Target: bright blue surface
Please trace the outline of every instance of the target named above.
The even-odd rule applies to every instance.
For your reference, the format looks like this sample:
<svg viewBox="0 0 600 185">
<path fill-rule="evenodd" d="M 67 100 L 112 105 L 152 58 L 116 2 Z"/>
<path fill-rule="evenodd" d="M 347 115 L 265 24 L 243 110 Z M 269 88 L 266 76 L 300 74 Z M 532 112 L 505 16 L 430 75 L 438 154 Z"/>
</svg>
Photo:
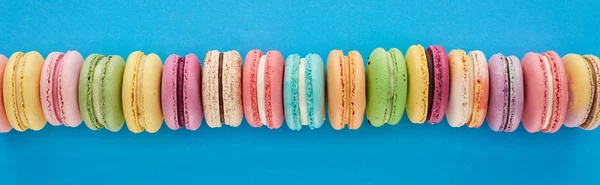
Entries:
<svg viewBox="0 0 600 185">
<path fill-rule="evenodd" d="M 40 132 L 12 132 L 0 135 L 0 184 L 151 184 L 369 184 L 597 184 L 596 176 L 600 163 L 600 130 L 562 129 L 557 134 L 529 134 L 521 127 L 514 133 L 493 133 L 486 124 L 480 129 L 450 128 L 446 122 L 436 125 L 412 125 L 405 116 L 399 125 L 375 128 L 365 124 L 357 131 L 334 131 L 327 121 L 319 130 L 290 131 L 285 125 L 280 130 L 254 129 L 244 123 L 238 128 L 209 129 L 205 123 L 197 132 L 169 130 L 165 125 L 157 134 L 132 134 L 125 128 L 117 133 L 89 130 L 83 125 L 77 128 L 53 127 L 48 125 Z M 201 56 L 211 49 L 227 50 L 235 49 L 244 54 L 251 49 L 278 49 L 286 56 L 292 53 L 318 53 L 325 58 L 331 49 L 358 50 L 366 58 L 375 47 L 397 47 L 404 51 L 412 44 L 441 44 L 449 51 L 455 48 L 483 50 L 488 57 L 495 53 L 512 54 L 522 57 L 528 51 L 541 52 L 552 49 L 563 55 L 569 52 L 600 54 L 599 42 L 600 14 L 598 1 L 544 1 L 540 0 L 507 2 L 469 1 L 388 1 L 370 2 L 322 1 L 268 2 L 240 1 L 173 2 L 111 1 L 85 2 L 38 1 L 28 2 L 2 1 L 0 7 L 0 53 L 8 55 L 16 51 L 36 50 L 45 55 L 53 51 L 79 50 L 84 56 L 96 52 L 126 56 L 133 51 L 155 52 L 164 59 L 168 54 L 193 52 Z"/>
</svg>

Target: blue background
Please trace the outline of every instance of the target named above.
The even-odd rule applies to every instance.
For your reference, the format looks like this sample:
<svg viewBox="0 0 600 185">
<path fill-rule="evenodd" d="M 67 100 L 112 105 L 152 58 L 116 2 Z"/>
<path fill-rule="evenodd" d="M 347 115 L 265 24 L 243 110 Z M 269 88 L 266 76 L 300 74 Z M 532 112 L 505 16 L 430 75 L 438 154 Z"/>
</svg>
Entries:
<svg viewBox="0 0 600 185">
<path fill-rule="evenodd" d="M 563 128 L 556 134 L 529 134 L 521 126 L 515 133 L 494 133 L 484 124 L 481 129 L 451 128 L 446 123 L 417 125 L 410 123 L 405 116 L 398 125 L 378 128 L 365 124 L 357 131 L 334 131 L 327 121 L 319 130 L 290 131 L 285 125 L 280 130 L 254 129 L 244 123 L 238 128 L 209 129 L 205 123 L 198 131 L 170 130 L 165 126 L 156 134 L 132 134 L 125 128 L 116 134 L 106 130 L 92 131 L 82 125 L 77 128 L 55 127 L 48 125 L 41 131 L 12 132 L 0 135 L 0 184 L 232 184 L 526 184 L 597 184 L 597 171 L 600 164 L 599 152 L 600 130 L 590 131 Z M 191 1 L 149 2 L 139 0 L 125 1 L 9 1 L 3 0 L 0 4 L 0 52 L 7 56 L 17 51 L 37 50 L 45 56 L 52 51 L 77 50 L 86 56 L 95 53 L 127 55 L 136 50 L 157 53 L 163 60 L 171 53 L 184 54 L 192 52 L 202 57 L 210 49 L 229 50 L 234 49 L 243 54 L 254 48 L 265 50 L 278 49 L 286 56 L 293 53 L 317 53 L 326 58 L 331 49 L 358 50 L 366 58 L 375 47 L 397 47 L 404 51 L 412 44 L 439 44 L 448 49 L 483 50 L 488 57 L 495 53 L 522 57 L 528 51 L 542 52 L 552 49 L 562 55 L 572 52 L 583 54 L 599 54 L 600 3 L 596 1 L 458 1 L 442 0 L 401 2 L 397 1 L 215 1 L 195 2 Z"/>
</svg>

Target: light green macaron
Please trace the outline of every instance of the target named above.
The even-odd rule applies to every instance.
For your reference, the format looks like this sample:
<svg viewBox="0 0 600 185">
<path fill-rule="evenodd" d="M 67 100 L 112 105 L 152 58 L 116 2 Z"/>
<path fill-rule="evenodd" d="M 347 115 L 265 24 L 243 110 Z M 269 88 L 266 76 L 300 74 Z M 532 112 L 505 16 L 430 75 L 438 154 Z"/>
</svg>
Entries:
<svg viewBox="0 0 600 185">
<path fill-rule="evenodd" d="M 388 51 L 386 51 L 382 48 L 376 48 L 371 54 L 368 60 L 368 64 L 366 70 L 367 94 L 367 99 L 366 114 L 370 124 L 376 127 L 380 127 L 386 123 L 393 125 L 397 124 L 401 119 L 403 115 L 405 107 L 407 95 L 407 71 L 405 59 L 401 51 L 396 48 L 392 48 Z"/>
</svg>

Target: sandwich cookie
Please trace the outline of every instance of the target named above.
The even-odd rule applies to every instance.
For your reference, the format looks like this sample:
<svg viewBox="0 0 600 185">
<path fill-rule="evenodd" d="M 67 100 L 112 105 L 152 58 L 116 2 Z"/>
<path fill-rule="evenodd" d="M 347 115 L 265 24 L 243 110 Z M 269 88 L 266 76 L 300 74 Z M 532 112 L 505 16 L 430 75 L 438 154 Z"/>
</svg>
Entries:
<svg viewBox="0 0 600 185">
<path fill-rule="evenodd" d="M 364 62 L 362 57 L 358 51 L 349 51 L 346 57 L 342 50 L 332 50 L 328 56 L 326 73 L 327 77 L 328 112 L 331 124 L 334 129 L 339 130 L 348 125 L 349 129 L 355 130 L 361 126 L 364 116 L 365 106 L 366 108 L 365 75 Z"/>
<path fill-rule="evenodd" d="M 288 56 L 285 63 L 284 85 L 284 101 L 285 119 L 290 130 L 300 130 L 303 126 L 307 126 L 311 129 L 320 128 L 325 120 L 325 113 L 326 109 L 325 100 L 325 71 L 322 59 L 318 54 L 309 54 L 302 58 L 297 54 L 293 54 Z"/>
<path fill-rule="evenodd" d="M 42 69 L 40 84 L 41 101 L 45 118 L 46 118 L 51 125 L 58 126 L 63 124 L 69 127 L 76 127 L 80 125 L 82 121 L 82 118 L 79 109 L 78 94 L 79 90 L 78 88 L 81 68 L 84 60 L 80 53 L 76 51 L 67 51 L 66 53 L 58 52 L 53 52 L 48 55 Z"/>
<path fill-rule="evenodd" d="M 522 115 L 524 100 L 524 89 L 522 69 L 521 64 L 518 58 L 514 56 L 504 56 L 501 54 L 494 54 L 489 60 L 489 64 L 488 68 L 489 72 L 489 79 L 490 83 L 489 88 L 489 101 L 487 117 L 488 125 L 493 131 L 502 132 L 512 132 L 518 128 Z"/>
<path fill-rule="evenodd" d="M 252 50 L 247 53 L 243 68 L 242 84 L 243 88 L 242 92 L 243 108 L 246 119 L 252 127 L 260 127 L 264 125 L 270 129 L 276 129 L 280 128 L 284 119 L 283 97 L 282 93 L 284 66 L 283 57 L 279 51 L 275 50 L 269 51 L 264 55 L 261 50 Z"/>
<path fill-rule="evenodd" d="M 449 69 L 448 58 L 446 52 L 444 48 L 440 46 L 433 45 L 428 47 L 426 51 L 427 63 L 429 75 L 428 101 L 427 118 L 428 122 L 432 124 L 439 123 L 444 117 L 448 101 L 449 89 Z"/>
<path fill-rule="evenodd" d="M 219 127 L 223 124 L 235 127 L 240 126 L 243 116 L 242 93 L 242 62 L 240 54 L 234 50 L 226 52 L 220 52 L 217 50 L 211 50 L 206 55 L 204 59 L 204 64 L 202 74 L 202 96 L 203 108 L 207 124 L 212 128 Z"/>
<path fill-rule="evenodd" d="M 90 54 L 85 60 L 81 69 L 79 77 L 79 104 L 80 112 L 84 122 L 89 129 L 94 130 L 105 128 L 110 131 L 115 132 L 119 131 L 122 127 L 125 121 L 123 113 L 121 92 L 122 93 L 123 74 L 125 66 L 125 63 L 122 57 L 118 55 L 112 55 L 106 56 L 99 54 Z"/>
<path fill-rule="evenodd" d="M 3 94 L 4 106 L 8 120 L 12 127 L 18 131 L 23 131 L 30 129 L 37 131 L 42 129 L 46 123 L 40 99 L 40 81 L 44 60 L 42 55 L 35 51 L 25 53 L 17 52 L 11 55 L 7 62 L 4 70 L 3 85 Z"/>
<path fill-rule="evenodd" d="M 548 133 L 553 133 L 560 129 L 565 119 L 569 98 L 568 88 L 569 88 L 565 69 L 559 55 L 553 51 L 549 51 L 542 54 L 534 53 L 527 53 L 522 60 L 522 66 L 525 89 L 525 97 L 522 121 L 525 128 L 528 132 L 532 133 L 540 131 Z"/>
<path fill-rule="evenodd" d="M 161 98 L 161 104 L 164 117 L 166 124 L 170 129 L 175 130 L 182 128 L 190 130 L 197 130 L 201 124 L 203 116 L 200 91 L 201 81 L 201 69 L 199 60 L 195 54 L 189 54 L 182 57 L 173 53 L 166 59 L 162 73 Z"/>
<path fill-rule="evenodd" d="M 569 101 L 565 118 L 564 125 L 568 127 L 579 127 L 586 130 L 592 130 L 596 128 L 600 122 L 599 120 L 600 112 L 600 101 L 597 100 L 600 96 L 600 86 L 599 82 L 600 76 L 600 59 L 593 55 L 587 55 L 583 56 L 575 54 L 567 54 L 562 58 L 566 72 L 568 82 L 569 94 Z"/>
<path fill-rule="evenodd" d="M 145 130 L 150 133 L 156 133 L 160 128 L 163 121 L 163 116 L 161 108 L 161 86 L 162 62 L 159 56 L 153 53 L 146 55 L 140 51 L 135 51 L 128 56 L 123 77 L 123 90 L 122 94 L 124 114 L 128 129 L 132 132 L 139 133 Z"/>
<path fill-rule="evenodd" d="M 393 125 L 397 124 L 401 119 L 403 115 L 406 103 L 408 86 L 408 79 L 406 63 L 402 52 L 396 48 L 391 48 L 388 52 L 381 48 L 375 48 L 368 59 L 366 71 L 367 100 L 366 115 L 370 124 L 376 127 L 380 127 L 386 123 Z"/>
</svg>

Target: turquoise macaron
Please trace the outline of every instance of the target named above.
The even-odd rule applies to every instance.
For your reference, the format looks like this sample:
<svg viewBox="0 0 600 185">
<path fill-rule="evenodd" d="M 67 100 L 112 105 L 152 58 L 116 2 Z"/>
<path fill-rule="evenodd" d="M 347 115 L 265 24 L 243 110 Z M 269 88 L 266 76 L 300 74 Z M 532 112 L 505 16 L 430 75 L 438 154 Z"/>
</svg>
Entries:
<svg viewBox="0 0 600 185">
<path fill-rule="evenodd" d="M 285 119 L 288 126 L 291 130 L 300 130 L 303 126 L 307 126 L 311 129 L 315 129 L 321 127 L 325 119 L 326 106 L 325 103 L 325 72 L 322 58 L 317 54 L 309 54 L 302 58 L 297 54 L 293 54 L 288 56 L 285 63 L 284 82 L 283 90 Z"/>
</svg>

